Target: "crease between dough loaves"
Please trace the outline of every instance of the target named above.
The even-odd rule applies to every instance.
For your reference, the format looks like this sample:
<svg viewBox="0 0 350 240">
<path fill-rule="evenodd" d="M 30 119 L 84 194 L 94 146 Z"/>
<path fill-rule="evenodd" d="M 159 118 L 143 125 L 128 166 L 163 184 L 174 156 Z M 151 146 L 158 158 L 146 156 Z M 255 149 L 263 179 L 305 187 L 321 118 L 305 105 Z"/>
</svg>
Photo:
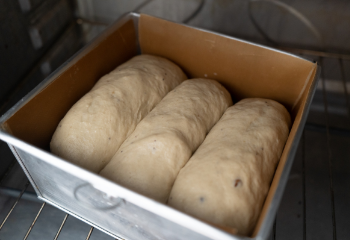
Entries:
<svg viewBox="0 0 350 240">
<path fill-rule="evenodd" d="M 288 111 L 280 104 L 272 100 L 253 98 L 251 99 L 244 99 L 226 110 L 223 116 L 212 129 L 202 144 L 181 171 L 176 179 L 169 198 L 168 204 L 173 207 L 188 214 L 208 222 L 221 226 L 237 229 L 239 235 L 250 235 L 258 219 L 277 165 L 281 156 L 285 143 L 288 137 L 291 121 Z"/>
<path fill-rule="evenodd" d="M 125 139 L 133 132 L 136 126 L 161 100 L 170 91 L 187 78 L 181 69 L 175 64 L 165 58 L 149 55 L 139 55 L 119 66 L 111 72 L 100 79 L 91 90 L 76 103 L 71 108 L 60 122 L 51 140 L 50 147 L 52 153 L 61 157 L 90 171 L 98 173 L 111 159 Z"/>
<path fill-rule="evenodd" d="M 179 171 L 186 163 L 194 152 L 203 141 L 206 135 L 228 107 L 232 105 L 231 97 L 227 90 L 220 84 L 216 81 L 207 79 L 194 79 L 190 80 L 186 80 L 167 95 L 138 125 L 135 130 L 125 141 L 109 163 L 99 174 L 124 186 L 161 202 L 166 202 L 175 179 Z"/>
</svg>

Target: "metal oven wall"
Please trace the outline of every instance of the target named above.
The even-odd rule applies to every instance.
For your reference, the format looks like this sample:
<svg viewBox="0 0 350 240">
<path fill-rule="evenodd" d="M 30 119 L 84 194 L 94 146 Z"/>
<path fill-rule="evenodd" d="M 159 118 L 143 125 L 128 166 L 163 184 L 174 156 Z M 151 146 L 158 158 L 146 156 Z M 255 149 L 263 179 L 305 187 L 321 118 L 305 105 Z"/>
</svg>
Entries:
<svg viewBox="0 0 350 240">
<path fill-rule="evenodd" d="M 350 59 L 348 55 L 350 51 L 348 26 L 350 22 L 350 1 L 301 0 L 286 0 L 280 1 L 294 8 L 310 20 L 322 37 L 323 45 L 298 18 L 266 1 L 256 1 L 250 4 L 251 15 L 260 25 L 263 30 L 275 43 L 268 42 L 254 26 L 249 15 L 249 2 L 244 0 L 206 0 L 198 15 L 188 20 L 201 4 L 201 0 L 155 0 L 142 7 L 143 0 L 117 0 L 79 0 L 69 2 L 71 7 L 69 19 L 53 38 L 48 38 L 47 44 L 37 49 L 33 45 L 28 27 L 35 25 L 31 20 L 43 2 L 39 0 L 0 1 L 0 115 L 12 106 L 41 81 L 48 73 L 56 68 L 80 47 L 82 42 L 87 42 L 123 13 L 142 6 L 138 11 L 179 22 L 188 21 L 188 24 L 242 38 L 268 44 L 338 53 L 343 55 L 325 55 L 321 52 L 295 51 L 305 57 L 320 61 L 323 69 L 322 77 L 315 95 L 308 120 L 276 220 L 271 239 L 349 239 L 350 231 L 348 227 L 349 211 L 350 166 L 349 162 L 350 126 L 349 109 L 350 73 Z M 5 143 L 0 142 L 0 222 L 7 220 L 5 225 L 1 224 L 0 239 L 22 239 L 26 236 L 31 239 L 71 239 L 113 239 L 107 235 L 49 205 L 43 203 L 37 199 L 23 172 Z M 83 36 L 78 27 L 82 26 Z M 5 218 L 12 208 L 11 214 Z M 43 12 L 48 13 L 47 7 Z"/>
</svg>

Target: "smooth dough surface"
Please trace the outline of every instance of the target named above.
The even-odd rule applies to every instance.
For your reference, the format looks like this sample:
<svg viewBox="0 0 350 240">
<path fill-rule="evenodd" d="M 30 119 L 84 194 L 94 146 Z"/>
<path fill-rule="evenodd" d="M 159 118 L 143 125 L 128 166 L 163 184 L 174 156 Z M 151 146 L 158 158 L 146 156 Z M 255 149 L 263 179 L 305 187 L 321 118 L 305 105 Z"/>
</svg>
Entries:
<svg viewBox="0 0 350 240">
<path fill-rule="evenodd" d="M 242 235 L 249 235 L 254 227 L 269 189 L 271 180 L 289 134 L 291 120 L 288 111 L 280 104 L 272 100 L 252 98 L 242 100 L 227 110 L 219 121 L 212 129 L 202 144 L 181 171 L 176 179 L 169 198 L 168 204 L 177 209 L 200 219 L 222 226 L 234 228 Z"/>
<path fill-rule="evenodd" d="M 178 173 L 201 143 L 214 124 L 218 121 L 224 112 L 232 103 L 231 97 L 227 90 L 217 82 L 213 80 L 203 79 L 194 79 L 185 81 L 166 96 L 138 125 L 135 130 L 122 145 L 108 165 L 99 174 L 124 186 L 161 202 L 166 202 L 175 179 Z"/>
<path fill-rule="evenodd" d="M 139 55 L 124 63 L 108 74 L 102 77 L 95 85 L 90 92 L 85 95 L 71 108 L 59 124 L 52 138 L 50 145 L 51 150 L 54 154 L 93 172 L 99 172 L 111 159 L 125 139 L 132 133 L 136 126 L 161 100 L 166 94 L 187 78 L 183 72 L 178 66 L 166 59 L 159 57 L 148 55 Z"/>
</svg>

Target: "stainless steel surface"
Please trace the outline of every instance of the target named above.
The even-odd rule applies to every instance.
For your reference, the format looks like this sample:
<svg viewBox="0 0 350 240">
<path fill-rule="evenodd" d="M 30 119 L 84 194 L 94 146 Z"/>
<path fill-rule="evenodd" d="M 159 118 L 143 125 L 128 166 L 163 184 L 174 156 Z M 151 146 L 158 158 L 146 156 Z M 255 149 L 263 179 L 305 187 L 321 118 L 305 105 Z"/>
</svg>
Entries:
<svg viewBox="0 0 350 240">
<path fill-rule="evenodd" d="M 63 29 L 65 25 L 67 25 L 72 17 L 72 13 L 70 10 L 70 3 L 66 0 L 59 0 L 56 5 L 50 7 L 51 11 L 44 14 L 38 19 L 34 20 L 28 29 L 30 38 L 31 38 L 32 44 L 35 49 L 39 49 L 45 45 L 49 40 L 54 38 L 54 34 L 60 30 L 58 29 Z"/>
<path fill-rule="evenodd" d="M 25 143 L 1 130 L 0 138 L 9 143 L 15 155 L 40 198 L 45 201 L 77 217 L 112 236 L 133 239 L 207 239 L 207 237 L 217 239 L 243 239 L 231 235 L 157 202 L 133 192 L 92 173 L 88 172 L 42 150 Z M 273 225 L 275 215 L 277 211 L 294 157 L 307 115 L 303 117 L 291 150 L 275 195 L 270 208 L 256 239 L 266 239 Z M 102 193 L 95 196 L 87 196 L 87 201 L 96 202 L 102 202 L 104 194 L 114 197 L 123 199 L 121 204 L 115 209 L 103 212 L 78 203 L 74 195 L 75 189 L 87 183 L 88 183 Z M 19 108 L 28 101 L 52 81 L 53 77 L 65 69 L 64 65 L 44 81 L 3 116 L 0 121 L 4 121 L 9 117 Z M 89 51 L 89 46 L 73 57 L 69 64 Z M 130 14 L 123 18 L 119 23 L 131 18 L 137 20 L 138 14 Z M 308 112 L 313 94 L 309 94 L 307 101 L 306 113 Z M 264 46 L 263 47 L 275 51 L 279 51 Z M 313 92 L 316 88 L 316 83 L 314 83 Z M 299 57 L 288 53 L 284 53 L 295 57 Z M 232 37 L 219 34 L 228 38 Z M 111 28 L 116 28 L 117 24 Z"/>
<path fill-rule="evenodd" d="M 300 0 L 280 0 L 274 2 L 280 2 L 288 5 L 306 17 L 315 27 L 323 39 L 325 49 L 331 52 L 346 53 L 350 52 L 348 24 L 350 21 L 350 1 L 335 0 L 333 1 L 317 0 L 308 1 Z M 194 26 L 266 44 L 265 37 L 255 28 L 249 17 L 249 1 L 245 0 L 206 0 L 202 9 L 198 15 L 189 23 Z M 254 3 L 251 13 L 258 23 L 263 31 L 275 42 L 279 43 L 284 46 L 296 47 L 310 49 L 319 49 L 320 45 L 315 36 L 302 22 L 289 11 L 277 6 L 268 1 Z M 139 4 L 143 2 L 142 0 L 121 0 L 115 1 L 111 0 L 107 1 L 93 0 L 76 0 L 82 4 L 78 6 L 79 16 L 92 20 L 110 23 L 119 17 L 122 13 L 132 11 Z M 174 21 L 181 22 L 189 16 L 196 10 L 202 0 L 154 0 L 140 11 L 144 13 Z"/>
<path fill-rule="evenodd" d="M 278 45 L 276 42 L 263 31 L 259 23 L 255 19 L 253 14 L 252 13 L 252 6 L 257 3 L 259 4 L 272 5 L 273 5 L 290 14 L 300 21 L 303 24 L 308 28 L 313 35 L 317 38 L 320 43 L 320 45 L 323 49 L 324 45 L 324 41 L 320 33 L 310 20 L 297 10 L 289 5 L 283 2 L 276 0 L 249 0 L 249 16 L 256 29 L 258 30 L 261 35 L 270 42 L 275 44 Z"/>
<path fill-rule="evenodd" d="M 20 6 L 22 11 L 24 12 L 28 12 L 29 11 L 33 8 L 38 7 L 36 6 L 45 0 L 18 0 Z"/>
<path fill-rule="evenodd" d="M 5 140 L 10 142 L 16 146 L 16 151 L 28 171 L 27 175 L 32 176 L 35 185 L 39 190 L 41 194 L 41 199 L 60 208 L 68 213 L 81 219 L 115 237 L 121 237 L 127 239 L 153 239 L 157 237 L 167 239 L 178 239 L 182 236 L 186 239 L 206 239 L 205 237 L 192 231 L 201 231 L 202 234 L 207 234 L 213 238 L 217 237 L 221 239 L 237 239 L 228 234 L 172 209 L 164 205 L 123 188 L 99 176 L 84 170 L 60 159 L 48 153 L 43 152 L 18 140 L 10 139 L 6 136 L 2 135 Z M 76 188 L 87 182 L 91 183 L 96 188 L 110 196 L 114 196 L 118 192 L 118 197 L 125 200 L 115 209 L 102 212 L 101 210 L 92 208 L 81 204 L 75 199 L 74 193 Z M 93 196 L 91 204 L 102 199 L 104 194 Z M 91 195 L 87 195 L 87 199 L 91 199 Z"/>
<path fill-rule="evenodd" d="M 66 25 L 74 21 L 73 10 L 70 0 L 31 0 L 23 1 L 15 0 L 11 1 L 5 0 L 0 0 L 0 63 L 0 105 L 10 97 L 9 95 L 23 80 L 27 74 L 33 70 L 34 66 L 39 60 L 53 45 L 65 29 Z M 30 36 L 29 29 L 36 29 L 41 45 L 40 49 L 34 49 Z M 27 12 L 23 13 L 20 6 L 22 2 L 27 2 Z M 61 55 L 68 55 L 72 54 L 68 50 L 61 52 Z M 75 44 L 72 38 L 69 45 L 74 46 Z M 53 26 L 56 20 L 61 23 Z M 37 82 L 30 86 L 31 90 L 37 83 Z M 3 113 L 0 108 L 0 115 Z"/>
</svg>

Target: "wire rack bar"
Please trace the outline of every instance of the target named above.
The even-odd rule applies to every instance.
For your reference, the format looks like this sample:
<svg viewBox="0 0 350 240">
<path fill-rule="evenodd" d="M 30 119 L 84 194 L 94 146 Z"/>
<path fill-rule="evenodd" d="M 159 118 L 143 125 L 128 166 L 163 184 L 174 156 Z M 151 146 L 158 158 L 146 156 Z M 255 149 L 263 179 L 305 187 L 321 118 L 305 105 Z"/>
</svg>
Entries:
<svg viewBox="0 0 350 240">
<path fill-rule="evenodd" d="M 36 216 L 28 230 L 23 240 L 26 240 L 28 237 L 35 224 L 43 209 L 46 204 L 46 202 L 44 202 L 38 212 Z"/>
<path fill-rule="evenodd" d="M 86 240 L 89 240 L 92 233 L 94 229 L 94 227 L 91 227 L 89 232 L 86 238 Z"/>
<path fill-rule="evenodd" d="M 67 214 L 66 214 L 60 226 L 60 227 L 57 232 L 53 240 L 57 240 L 59 236 L 59 234 L 60 234 L 63 227 L 69 215 Z"/>
<path fill-rule="evenodd" d="M 153 1 L 154 0 L 146 0 L 143 2 L 134 9 L 133 12 L 138 12 L 147 5 Z"/>
<path fill-rule="evenodd" d="M 346 54 L 331 53 L 327 52 L 310 50 L 304 49 L 293 48 L 285 47 L 280 47 L 278 48 L 284 51 L 296 53 L 308 55 L 316 57 L 334 58 L 337 59 L 350 60 L 350 55 Z"/>
<path fill-rule="evenodd" d="M 0 231 L 6 222 L 8 218 L 11 214 L 13 210 L 14 209 L 21 198 L 23 194 L 29 185 L 29 181 L 27 181 L 27 182 L 22 190 L 20 194 L 13 205 L 12 206 L 10 210 L 2 222 L 0 226 Z"/>
<path fill-rule="evenodd" d="M 324 71 L 321 71 L 322 89 L 324 104 L 325 109 L 326 125 L 326 132 L 327 146 L 328 154 L 329 172 L 330 192 L 331 200 L 332 216 L 333 236 L 333 240 L 337 240 L 336 229 L 336 223 L 335 214 L 334 199 L 333 178 L 333 177 L 332 154 L 330 146 L 330 142 L 329 123 L 328 104 L 326 90 Z M 320 61 L 320 63 L 323 68 L 323 59 L 321 56 Z"/>
<path fill-rule="evenodd" d="M 276 216 L 274 221 L 273 228 L 273 234 L 272 239 L 275 240 L 276 240 L 276 224 L 277 216 Z"/>
<path fill-rule="evenodd" d="M 303 240 L 306 240 L 306 192 L 305 169 L 305 131 L 304 129 L 302 136 L 301 142 L 302 150 L 302 184 L 303 208 Z"/>
<path fill-rule="evenodd" d="M 201 0 L 198 5 L 198 6 L 195 10 L 195 11 L 191 13 L 191 15 L 186 18 L 186 19 L 182 21 L 183 23 L 187 24 L 199 14 L 203 8 L 205 4 L 205 0 Z"/>
<path fill-rule="evenodd" d="M 9 187 L 1 187 L 0 185 L 0 195 L 2 195 L 11 197 L 15 198 L 19 196 L 21 191 L 21 190 Z M 21 199 L 25 200 L 29 200 L 29 201 L 42 203 L 42 201 L 36 197 L 38 196 L 33 192 L 31 192 L 25 191 L 22 196 Z"/>
<path fill-rule="evenodd" d="M 349 101 L 348 92 L 346 84 L 345 73 L 343 62 L 344 61 L 340 58 L 338 59 L 339 63 L 341 72 L 341 76 L 344 90 L 345 98 L 346 96 L 346 100 L 347 112 L 349 118 L 350 116 L 350 106 Z"/>
<path fill-rule="evenodd" d="M 350 130 L 342 128 L 330 127 L 328 128 L 331 135 L 336 135 L 341 136 L 350 137 Z M 314 131 L 324 133 L 326 133 L 327 129 L 326 126 L 310 123 L 306 123 L 305 126 L 305 130 Z"/>
</svg>

